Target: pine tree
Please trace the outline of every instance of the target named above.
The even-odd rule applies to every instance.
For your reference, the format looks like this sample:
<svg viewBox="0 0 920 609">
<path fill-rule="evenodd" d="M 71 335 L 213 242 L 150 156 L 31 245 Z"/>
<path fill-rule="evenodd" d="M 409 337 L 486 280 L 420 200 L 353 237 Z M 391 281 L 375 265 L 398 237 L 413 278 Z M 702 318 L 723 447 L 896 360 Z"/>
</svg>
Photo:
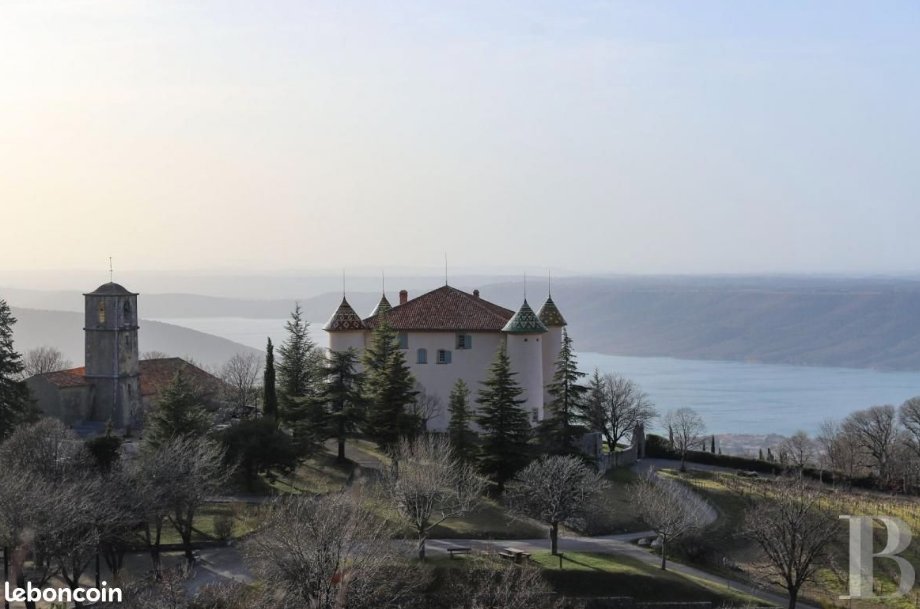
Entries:
<svg viewBox="0 0 920 609">
<path fill-rule="evenodd" d="M 580 454 L 576 446 L 576 442 L 582 431 L 578 424 L 579 414 L 582 410 L 589 388 L 579 384 L 579 380 L 587 375 L 578 370 L 577 362 L 572 340 L 563 328 L 562 346 L 557 358 L 554 376 L 547 389 L 553 400 L 547 406 L 546 415 L 539 429 L 539 434 L 545 450 L 552 455 L 575 455 Z"/>
<path fill-rule="evenodd" d="M 716 448 L 715 439 L 714 435 L 712 435 L 711 440 L 711 451 L 709 451 L 713 454 L 716 454 Z"/>
<path fill-rule="evenodd" d="M 155 448 L 167 441 L 182 436 L 203 437 L 210 429 L 212 421 L 202 402 L 201 393 L 180 369 L 171 382 L 160 393 L 156 406 L 149 414 L 145 425 L 144 440 L 148 445 Z"/>
<path fill-rule="evenodd" d="M 36 414 L 30 399 L 28 388 L 20 378 L 23 372 L 23 366 L 21 356 L 14 348 L 13 341 L 13 326 L 16 322 L 6 301 L 0 299 L 0 442 L 12 433 L 18 424 L 32 420 Z"/>
<path fill-rule="evenodd" d="M 276 385 L 276 376 L 274 360 L 274 347 L 271 338 L 267 338 L 266 358 L 263 381 L 263 416 L 277 420 L 278 410 L 278 401 Z"/>
<path fill-rule="evenodd" d="M 451 391 L 449 398 L 449 407 L 450 419 L 448 427 L 448 435 L 450 443 L 457 457 L 465 461 L 469 461 L 473 459 L 476 446 L 476 434 L 471 427 L 473 415 L 470 409 L 469 397 L 470 393 L 468 386 L 462 379 L 458 379 Z"/>
<path fill-rule="evenodd" d="M 355 435 L 365 415 L 365 401 L 361 391 L 363 375 L 357 371 L 358 356 L 354 348 L 339 352 L 331 351 L 325 369 L 325 381 L 320 399 L 326 410 L 330 436 L 336 438 L 338 445 L 338 461 L 344 461 L 346 440 Z"/>
<path fill-rule="evenodd" d="M 411 413 L 409 408 L 414 402 L 418 393 L 415 387 L 415 381 L 399 347 L 397 334 L 382 315 L 372 335 L 371 345 L 365 350 L 363 361 L 365 369 L 363 391 L 368 407 L 365 429 L 367 434 L 386 450 L 393 448 L 401 437 L 414 436 L 419 430 L 419 419 Z"/>
<path fill-rule="evenodd" d="M 499 350 L 489 370 L 489 374 L 478 394 L 477 402 L 480 406 L 477 421 L 481 429 L 481 445 L 480 468 L 483 473 L 491 477 L 496 482 L 498 493 L 503 492 L 507 481 L 529 461 L 529 442 L 531 430 L 527 412 L 520 406 L 527 401 L 519 398 L 523 390 L 514 379 L 516 373 L 511 371 L 511 363 L 503 345 Z"/>
<path fill-rule="evenodd" d="M 309 323 L 303 319 L 301 307 L 298 302 L 286 326 L 288 337 L 278 350 L 282 360 L 277 364 L 279 419 L 293 431 L 294 444 L 304 457 L 318 451 L 324 438 L 325 422 L 322 409 L 317 407 L 317 383 L 322 363 L 322 353 L 315 345 L 309 335 Z"/>
</svg>

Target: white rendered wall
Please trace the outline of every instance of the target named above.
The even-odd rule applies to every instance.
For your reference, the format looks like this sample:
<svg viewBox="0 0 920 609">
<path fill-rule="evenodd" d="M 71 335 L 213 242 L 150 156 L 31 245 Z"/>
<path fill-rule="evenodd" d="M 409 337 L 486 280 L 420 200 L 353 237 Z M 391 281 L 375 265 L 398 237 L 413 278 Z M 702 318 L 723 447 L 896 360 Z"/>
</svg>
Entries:
<svg viewBox="0 0 920 609">
<path fill-rule="evenodd" d="M 537 334 L 508 334 L 507 339 L 507 349 L 512 368 L 517 374 L 514 378 L 525 391 L 521 397 L 527 400 L 523 407 L 531 414 L 535 409 L 537 413 L 537 420 L 543 420 L 544 393 L 543 372 L 543 335 Z"/>
<path fill-rule="evenodd" d="M 344 351 L 350 348 L 356 349 L 360 354 L 363 350 L 365 346 L 365 331 L 348 331 L 346 332 L 329 332 L 329 349 L 333 351 Z"/>
<path fill-rule="evenodd" d="M 562 327 L 549 327 L 547 333 L 543 334 L 541 338 L 542 348 L 543 373 L 544 391 L 544 404 L 550 403 L 552 399 L 546 388 L 553 380 L 557 358 L 562 346 Z"/>
<path fill-rule="evenodd" d="M 429 431 L 445 431 L 449 421 L 448 405 L 450 392 L 457 380 L 462 378 L 470 389 L 470 405 L 475 408 L 475 399 L 502 340 L 502 334 L 498 332 L 467 332 L 472 338 L 472 349 L 456 349 L 456 332 L 408 332 L 408 349 L 403 351 L 407 362 L 417 382 L 424 386 L 427 393 L 437 396 L 440 402 L 440 411 L 437 416 L 429 421 Z M 451 351 L 451 364 L 437 364 L 437 352 L 441 349 Z M 427 350 L 427 364 L 418 364 L 417 351 L 420 347 Z"/>
</svg>

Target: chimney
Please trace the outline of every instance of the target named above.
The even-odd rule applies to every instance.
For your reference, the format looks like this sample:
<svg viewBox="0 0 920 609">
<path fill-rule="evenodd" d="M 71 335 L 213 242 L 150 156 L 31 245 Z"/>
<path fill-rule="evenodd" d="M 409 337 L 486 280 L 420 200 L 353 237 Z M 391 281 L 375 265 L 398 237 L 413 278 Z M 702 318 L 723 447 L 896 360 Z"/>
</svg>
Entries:
<svg viewBox="0 0 920 609">
<path fill-rule="evenodd" d="M 480 297 L 480 293 L 478 289 L 475 289 L 473 292 L 474 297 L 478 298 Z"/>
<path fill-rule="evenodd" d="M 399 295 L 399 304 L 402 305 L 407 303 L 408 299 L 408 294 L 407 290 L 403 289 L 405 290 L 400 290 Z"/>
</svg>

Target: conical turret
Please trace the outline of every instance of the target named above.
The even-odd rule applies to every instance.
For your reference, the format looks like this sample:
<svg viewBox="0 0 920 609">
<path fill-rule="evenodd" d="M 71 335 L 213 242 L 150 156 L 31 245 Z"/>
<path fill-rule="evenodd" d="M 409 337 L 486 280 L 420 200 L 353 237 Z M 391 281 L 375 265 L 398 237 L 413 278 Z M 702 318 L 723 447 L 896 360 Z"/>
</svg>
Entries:
<svg viewBox="0 0 920 609">
<path fill-rule="evenodd" d="M 549 296 L 538 312 L 538 317 L 543 324 L 549 328 L 552 327 L 563 327 L 567 325 L 567 323 L 551 296 Z"/>
<path fill-rule="evenodd" d="M 546 332 L 547 328 L 533 310 L 525 299 L 523 304 L 516 314 L 509 320 L 502 330 L 503 332 L 511 334 L 541 334 Z"/>
<path fill-rule="evenodd" d="M 377 305 L 371 313 L 370 317 L 376 317 L 382 313 L 385 313 L 392 309 L 392 307 L 385 295 L 386 294 L 382 294 L 381 298 Z"/>
<path fill-rule="evenodd" d="M 365 327 L 360 316 L 354 310 L 343 296 L 343 300 L 333 315 L 323 329 L 328 332 L 338 332 L 363 331 Z"/>
</svg>

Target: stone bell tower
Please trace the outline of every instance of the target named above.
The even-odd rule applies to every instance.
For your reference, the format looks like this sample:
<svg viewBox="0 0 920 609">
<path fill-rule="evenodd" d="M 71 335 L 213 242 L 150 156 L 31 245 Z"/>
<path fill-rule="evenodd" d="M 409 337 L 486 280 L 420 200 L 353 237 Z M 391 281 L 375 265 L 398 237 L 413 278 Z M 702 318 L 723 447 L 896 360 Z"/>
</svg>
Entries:
<svg viewBox="0 0 920 609">
<path fill-rule="evenodd" d="M 139 358 L 138 333 L 137 294 L 130 292 L 121 285 L 111 282 L 101 286 L 91 293 L 85 294 L 85 377 L 93 386 L 92 411 L 91 419 L 98 421 L 111 421 L 113 426 L 118 429 L 137 424 L 140 415 Z"/>
</svg>

